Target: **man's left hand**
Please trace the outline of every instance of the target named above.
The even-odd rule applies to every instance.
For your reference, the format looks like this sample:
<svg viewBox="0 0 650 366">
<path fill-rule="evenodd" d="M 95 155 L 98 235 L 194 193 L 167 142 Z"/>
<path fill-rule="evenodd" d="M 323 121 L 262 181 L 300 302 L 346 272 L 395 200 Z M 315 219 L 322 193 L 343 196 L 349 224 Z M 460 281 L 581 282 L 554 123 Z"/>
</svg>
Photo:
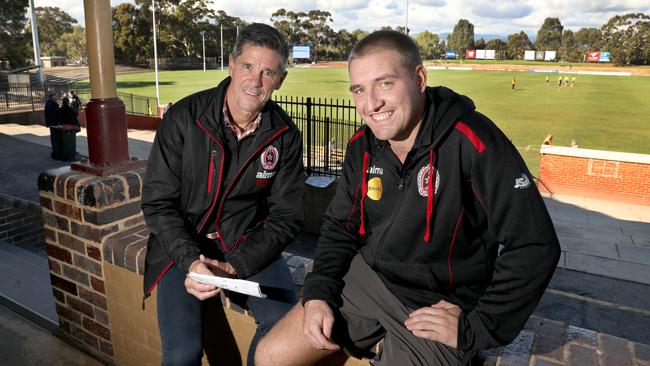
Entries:
<svg viewBox="0 0 650 366">
<path fill-rule="evenodd" d="M 458 324 L 461 310 L 458 306 L 443 300 L 429 307 L 421 308 L 411 313 L 405 323 L 406 328 L 414 334 L 415 336 L 432 340 L 442 343 L 451 347 L 456 348 L 457 344 Z"/>
</svg>

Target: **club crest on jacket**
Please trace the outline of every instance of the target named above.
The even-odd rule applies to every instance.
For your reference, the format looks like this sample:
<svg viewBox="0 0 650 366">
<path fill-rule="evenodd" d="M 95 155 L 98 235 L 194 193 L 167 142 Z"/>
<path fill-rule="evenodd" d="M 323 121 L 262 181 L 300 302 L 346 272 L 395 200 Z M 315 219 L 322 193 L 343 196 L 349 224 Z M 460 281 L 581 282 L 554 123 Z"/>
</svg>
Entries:
<svg viewBox="0 0 650 366">
<path fill-rule="evenodd" d="M 417 177 L 417 182 L 418 190 L 419 194 L 423 197 L 428 197 L 428 187 L 430 175 L 429 173 L 430 169 L 429 165 L 424 165 L 419 171 Z M 434 189 L 434 195 L 438 190 L 440 179 L 440 175 L 438 170 L 436 170 L 436 177 Z"/>
<path fill-rule="evenodd" d="M 262 153 L 260 158 L 262 166 L 265 170 L 273 170 L 276 166 L 279 159 L 279 153 L 277 149 L 273 145 L 269 145 Z"/>
</svg>

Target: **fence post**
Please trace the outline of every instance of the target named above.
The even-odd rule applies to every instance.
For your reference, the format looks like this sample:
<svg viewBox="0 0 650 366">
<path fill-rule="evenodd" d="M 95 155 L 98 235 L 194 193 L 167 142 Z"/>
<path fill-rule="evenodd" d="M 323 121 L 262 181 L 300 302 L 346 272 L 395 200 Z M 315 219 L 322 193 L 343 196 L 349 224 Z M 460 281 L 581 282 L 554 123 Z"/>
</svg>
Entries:
<svg viewBox="0 0 650 366">
<path fill-rule="evenodd" d="M 325 159 L 324 163 L 324 167 L 325 171 L 329 171 L 329 164 L 332 154 L 330 143 L 330 117 L 326 117 L 325 119 L 324 144 Z"/>
<path fill-rule="evenodd" d="M 306 105 L 307 111 L 306 109 L 307 122 L 306 120 L 307 138 L 307 175 L 309 176 L 311 173 L 312 161 L 311 157 L 312 147 L 312 125 L 311 121 L 312 117 L 312 102 L 311 97 L 307 97 Z"/>
<path fill-rule="evenodd" d="M 9 84 L 7 84 L 5 89 L 5 100 L 7 109 L 11 108 L 10 107 L 9 102 L 9 88 L 10 88 Z"/>
<path fill-rule="evenodd" d="M 31 85 L 31 81 L 28 85 L 28 94 L 30 97 L 30 98 L 32 109 L 33 112 L 35 110 L 34 105 L 34 100 Z"/>
</svg>

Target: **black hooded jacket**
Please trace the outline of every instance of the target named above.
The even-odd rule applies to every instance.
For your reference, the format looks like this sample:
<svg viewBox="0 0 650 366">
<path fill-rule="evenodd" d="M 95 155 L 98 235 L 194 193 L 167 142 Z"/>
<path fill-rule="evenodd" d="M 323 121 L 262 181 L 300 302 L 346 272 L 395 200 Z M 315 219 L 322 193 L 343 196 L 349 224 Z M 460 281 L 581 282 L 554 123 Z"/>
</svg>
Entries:
<svg viewBox="0 0 650 366">
<path fill-rule="evenodd" d="M 486 117 L 475 111 L 472 101 L 444 87 L 426 89 L 426 111 L 414 145 L 403 165 L 385 141 L 377 140 L 367 126 L 362 127 L 349 141 L 343 172 L 335 196 L 326 213 L 313 270 L 305 280 L 303 303 L 313 299 L 325 300 L 334 308 L 341 306 L 342 280 L 354 255 L 360 251 L 364 259 L 378 274 L 390 291 L 412 310 L 432 305 L 442 299 L 458 305 L 463 311 L 459 321 L 458 348 L 466 352 L 507 344 L 518 334 L 541 297 L 553 273 L 560 254 L 560 247 L 546 207 L 521 157 L 506 136 Z"/>
<path fill-rule="evenodd" d="M 254 134 L 244 139 L 247 147 L 233 160 L 234 152 L 229 150 L 227 138 L 223 133 L 233 133 L 223 127 L 223 102 L 230 78 L 226 78 L 218 87 L 200 92 L 183 99 L 172 106 L 159 125 L 151 151 L 142 191 L 142 209 L 150 234 L 145 262 L 144 290 L 147 297 L 167 270 L 174 264 L 187 273 L 192 262 L 202 254 L 212 258 L 225 252 L 225 258 L 235 269 L 239 278 L 247 278 L 263 269 L 278 256 L 293 239 L 302 224 L 304 179 L 302 159 L 302 139 L 299 131 L 285 112 L 271 100 L 263 108 L 261 124 Z"/>
</svg>

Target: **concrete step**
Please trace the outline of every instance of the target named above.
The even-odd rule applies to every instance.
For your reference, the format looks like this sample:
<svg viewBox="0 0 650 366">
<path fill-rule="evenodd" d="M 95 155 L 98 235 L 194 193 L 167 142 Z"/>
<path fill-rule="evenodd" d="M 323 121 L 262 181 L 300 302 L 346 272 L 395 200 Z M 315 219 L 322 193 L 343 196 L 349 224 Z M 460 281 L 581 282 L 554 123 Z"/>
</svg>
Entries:
<svg viewBox="0 0 650 366">
<path fill-rule="evenodd" d="M 47 259 L 41 257 L 2 241 L 0 241 L 0 281 L 0 303 L 5 306 L 45 328 L 52 331 L 58 327 L 58 318 L 55 308 L 50 279 L 49 268 Z"/>
</svg>

